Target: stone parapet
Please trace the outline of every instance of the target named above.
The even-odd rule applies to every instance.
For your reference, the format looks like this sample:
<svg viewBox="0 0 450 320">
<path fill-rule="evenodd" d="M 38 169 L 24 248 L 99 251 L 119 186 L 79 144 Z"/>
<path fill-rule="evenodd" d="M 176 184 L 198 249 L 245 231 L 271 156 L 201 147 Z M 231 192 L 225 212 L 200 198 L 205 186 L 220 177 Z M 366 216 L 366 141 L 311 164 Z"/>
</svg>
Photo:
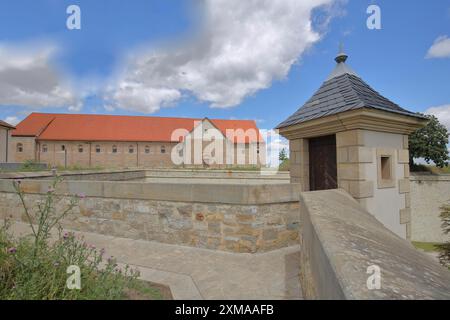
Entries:
<svg viewBox="0 0 450 320">
<path fill-rule="evenodd" d="M 294 184 L 253 186 L 249 185 L 175 184 L 162 184 L 135 182 L 62 181 L 54 194 L 63 199 L 56 209 L 61 212 L 73 195 L 82 194 L 86 197 L 79 200 L 79 206 L 62 222 L 65 228 L 114 236 L 157 241 L 165 243 L 236 252 L 257 253 L 298 244 L 300 240 L 299 186 Z M 10 180 L 0 180 L 0 220 L 10 216 L 17 221 L 26 221 L 19 198 L 15 193 Z M 21 186 L 28 204 L 33 207 L 48 190 L 50 180 L 22 180 Z"/>
<path fill-rule="evenodd" d="M 301 284 L 304 297 L 308 299 L 348 299 L 352 300 L 381 299 L 450 299 L 450 272 L 425 253 L 418 251 L 407 241 L 394 234 L 363 208 L 343 190 L 328 190 L 330 191 L 308 192 L 301 194 L 301 226 L 302 241 L 300 270 Z M 381 286 L 377 286 L 375 272 L 379 272 Z M 402 218 L 408 219 L 408 214 L 405 210 Z"/>
</svg>

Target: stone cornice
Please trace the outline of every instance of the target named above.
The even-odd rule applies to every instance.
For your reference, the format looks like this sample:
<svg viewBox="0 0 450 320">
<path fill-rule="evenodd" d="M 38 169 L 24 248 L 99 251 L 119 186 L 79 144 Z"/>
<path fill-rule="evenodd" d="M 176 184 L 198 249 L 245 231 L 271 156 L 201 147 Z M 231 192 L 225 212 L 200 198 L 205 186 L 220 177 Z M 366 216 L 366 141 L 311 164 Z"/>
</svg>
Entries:
<svg viewBox="0 0 450 320">
<path fill-rule="evenodd" d="M 294 125 L 280 129 L 280 134 L 288 139 L 294 139 L 309 138 L 333 134 L 344 131 L 359 129 L 408 135 L 420 128 L 426 125 L 428 120 L 405 115 L 382 111 L 373 109 L 363 108 L 321 118 Z"/>
</svg>

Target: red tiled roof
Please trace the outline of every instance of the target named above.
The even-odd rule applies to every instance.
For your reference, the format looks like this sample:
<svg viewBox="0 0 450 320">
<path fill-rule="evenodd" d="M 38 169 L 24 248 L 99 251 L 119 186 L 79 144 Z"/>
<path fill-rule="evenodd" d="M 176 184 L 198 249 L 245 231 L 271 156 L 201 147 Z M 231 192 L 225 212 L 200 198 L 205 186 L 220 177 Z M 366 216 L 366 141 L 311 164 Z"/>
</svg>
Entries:
<svg viewBox="0 0 450 320">
<path fill-rule="evenodd" d="M 1 120 L 0 121 L 0 126 L 12 129 L 16 128 L 15 127 Z"/>
<path fill-rule="evenodd" d="M 16 136 L 35 136 L 38 140 L 53 141 L 100 141 L 155 142 L 171 142 L 172 134 L 175 129 L 185 129 L 189 132 L 193 130 L 195 121 L 202 121 L 202 119 L 184 118 L 151 117 L 129 116 L 95 115 L 53 114 L 32 113 L 18 125 L 11 135 Z M 263 141 L 255 122 L 250 120 L 220 120 L 208 119 L 225 135 L 227 129 L 242 129 L 246 131 L 253 128 L 260 135 L 256 139 L 247 137 L 246 142 Z"/>
</svg>

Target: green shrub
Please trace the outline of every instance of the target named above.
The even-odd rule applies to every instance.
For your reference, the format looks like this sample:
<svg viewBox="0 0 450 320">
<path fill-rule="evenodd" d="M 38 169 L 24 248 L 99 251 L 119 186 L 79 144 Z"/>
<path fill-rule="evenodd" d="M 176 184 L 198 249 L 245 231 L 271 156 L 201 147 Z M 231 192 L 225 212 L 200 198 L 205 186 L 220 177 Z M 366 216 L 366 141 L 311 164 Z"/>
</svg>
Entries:
<svg viewBox="0 0 450 320">
<path fill-rule="evenodd" d="M 39 202 L 34 210 L 30 210 L 27 205 L 19 182 L 14 182 L 14 186 L 23 206 L 24 212 L 33 234 L 26 237 L 16 238 L 9 233 L 10 224 L 7 219 L 0 229 L 0 299 L 41 300 L 94 299 L 125 299 L 126 288 L 135 286 L 139 273 L 128 266 L 119 268 L 114 257 L 104 258 L 105 252 L 87 244 L 82 238 L 77 237 L 72 233 L 63 233 L 59 222 L 76 207 L 81 196 L 72 198 L 64 211 L 59 214 L 55 209 L 55 203 L 62 200 L 55 195 L 55 190 L 60 179 L 56 178 L 50 187 L 46 196 Z M 81 289 L 69 290 L 66 284 L 68 277 L 67 268 L 74 265 L 79 266 L 81 273 Z M 55 227 L 58 231 L 58 237 L 55 242 L 51 240 L 51 232 Z"/>
<path fill-rule="evenodd" d="M 33 160 L 26 160 L 21 166 L 20 171 L 41 171 L 42 169 L 42 168 L 39 163 Z"/>
<path fill-rule="evenodd" d="M 89 171 L 104 170 L 104 168 L 100 166 L 86 167 L 78 165 L 73 165 L 65 167 L 63 166 L 58 166 L 57 169 L 59 171 Z"/>
<path fill-rule="evenodd" d="M 286 159 L 282 161 L 279 166 L 279 171 L 289 171 L 290 169 L 290 160 L 288 159 Z"/>
</svg>

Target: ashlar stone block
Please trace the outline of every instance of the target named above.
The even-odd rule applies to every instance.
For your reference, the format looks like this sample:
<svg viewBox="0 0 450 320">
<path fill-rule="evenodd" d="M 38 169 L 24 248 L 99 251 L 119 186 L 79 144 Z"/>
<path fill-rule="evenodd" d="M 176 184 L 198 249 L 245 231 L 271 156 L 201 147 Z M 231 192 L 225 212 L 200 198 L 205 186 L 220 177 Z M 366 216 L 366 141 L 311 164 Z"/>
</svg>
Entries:
<svg viewBox="0 0 450 320">
<path fill-rule="evenodd" d="M 400 224 L 405 224 L 411 222 L 411 210 L 410 208 L 400 209 Z"/>
</svg>

